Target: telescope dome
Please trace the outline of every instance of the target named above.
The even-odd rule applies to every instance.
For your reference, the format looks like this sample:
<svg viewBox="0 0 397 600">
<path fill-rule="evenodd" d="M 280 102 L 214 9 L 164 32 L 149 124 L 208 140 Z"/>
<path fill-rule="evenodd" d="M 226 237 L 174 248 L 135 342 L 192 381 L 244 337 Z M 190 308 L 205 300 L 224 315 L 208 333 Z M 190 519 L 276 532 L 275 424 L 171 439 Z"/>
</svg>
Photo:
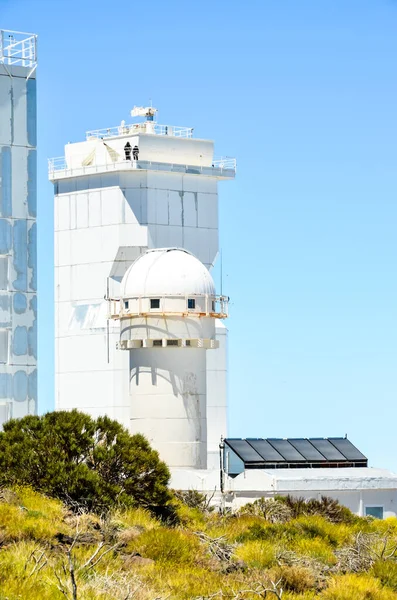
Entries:
<svg viewBox="0 0 397 600">
<path fill-rule="evenodd" d="M 208 270 L 196 257 L 186 250 L 178 248 L 150 249 L 142 255 L 129 267 L 122 280 L 120 297 L 124 300 L 129 298 L 162 296 L 200 296 L 205 295 L 212 296 L 216 294 L 214 281 Z"/>
</svg>

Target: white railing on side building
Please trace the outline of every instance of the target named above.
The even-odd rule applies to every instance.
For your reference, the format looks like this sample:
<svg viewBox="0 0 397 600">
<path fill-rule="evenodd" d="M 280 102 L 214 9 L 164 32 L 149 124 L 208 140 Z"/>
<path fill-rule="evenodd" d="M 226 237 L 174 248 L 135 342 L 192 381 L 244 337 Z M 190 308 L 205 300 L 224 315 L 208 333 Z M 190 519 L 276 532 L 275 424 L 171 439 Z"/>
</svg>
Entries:
<svg viewBox="0 0 397 600">
<path fill-rule="evenodd" d="M 184 138 L 191 138 L 193 135 L 193 128 L 167 125 L 162 125 L 148 121 L 145 122 L 132 124 L 122 124 L 115 127 L 86 131 L 86 139 L 95 138 L 107 138 L 125 135 L 129 135 L 143 133 L 149 133 L 157 135 L 170 136 Z"/>
<path fill-rule="evenodd" d="M 6 30 L 0 30 L 0 63 L 11 66 L 16 65 L 35 68 L 37 62 L 37 35 L 33 34 Z"/>
</svg>

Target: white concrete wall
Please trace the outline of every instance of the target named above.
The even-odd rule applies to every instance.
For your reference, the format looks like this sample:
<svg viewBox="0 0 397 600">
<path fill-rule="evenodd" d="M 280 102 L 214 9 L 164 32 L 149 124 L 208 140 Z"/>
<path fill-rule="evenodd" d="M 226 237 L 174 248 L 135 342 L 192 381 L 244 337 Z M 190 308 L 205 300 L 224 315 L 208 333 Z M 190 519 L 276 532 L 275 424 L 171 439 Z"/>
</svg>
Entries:
<svg viewBox="0 0 397 600">
<path fill-rule="evenodd" d="M 208 454 L 208 468 L 219 468 L 219 447 L 221 436 L 227 437 L 227 339 L 228 331 L 222 321 L 218 320 L 216 323 L 216 338 L 219 343 L 219 348 L 211 350 L 207 352 L 207 432 Z"/>
<path fill-rule="evenodd" d="M 146 248 L 169 247 L 183 247 L 190 251 L 209 268 L 214 264 L 218 251 L 218 210 L 217 179 L 199 175 L 176 173 L 162 173 L 132 170 L 63 179 L 55 183 L 55 287 L 56 317 L 56 409 L 68 409 L 76 407 L 95 416 L 105 413 L 130 427 L 131 399 L 129 393 L 129 352 L 115 349 L 119 338 L 119 322 L 107 322 L 105 296 L 109 279 L 109 295 L 117 296 L 120 281 L 131 262 Z M 207 388 L 212 391 L 211 410 L 211 439 L 219 438 L 218 432 L 224 433 L 226 399 L 218 397 L 225 389 L 225 365 L 222 352 L 218 356 L 219 367 L 213 360 Z M 214 425 L 217 418 L 222 419 L 222 425 Z M 204 461 L 200 453 L 200 465 Z"/>
<path fill-rule="evenodd" d="M 167 136 L 139 134 L 133 135 L 120 136 L 113 138 L 93 139 L 83 142 L 68 144 L 65 148 L 65 155 L 68 168 L 76 168 L 88 163 L 94 165 L 102 166 L 114 162 L 119 162 L 125 159 L 124 146 L 128 141 L 133 148 L 136 144 L 139 149 L 139 160 L 173 164 L 200 166 L 212 166 L 214 147 L 213 141 Z"/>
<path fill-rule="evenodd" d="M 205 469 L 207 465 L 207 429 L 206 406 L 206 353 L 205 349 L 189 348 L 150 348 L 129 351 L 130 361 L 131 432 L 144 434 L 159 452 L 162 459 L 171 467 L 184 467 Z"/>
<path fill-rule="evenodd" d="M 180 469 L 171 469 L 171 488 L 186 490 L 194 489 L 211 496 L 215 493 L 214 500 L 218 505 L 226 506 L 236 511 L 246 504 L 260 498 L 272 498 L 276 495 L 290 495 L 307 499 L 319 499 L 323 496 L 334 498 L 359 516 L 364 516 L 366 506 L 382 506 L 384 518 L 397 517 L 397 475 L 386 470 L 366 468 L 321 469 L 301 469 L 290 477 L 283 477 L 282 470 L 248 470 L 234 478 L 224 477 L 224 494 L 220 494 L 220 468 L 206 471 Z"/>
<path fill-rule="evenodd" d="M 8 67 L 8 71 L 0 63 L 0 425 L 12 417 L 22 417 L 28 414 L 35 414 L 37 409 L 37 298 L 36 193 L 36 81 L 34 75 L 27 81 L 30 68 L 20 67 Z"/>
</svg>

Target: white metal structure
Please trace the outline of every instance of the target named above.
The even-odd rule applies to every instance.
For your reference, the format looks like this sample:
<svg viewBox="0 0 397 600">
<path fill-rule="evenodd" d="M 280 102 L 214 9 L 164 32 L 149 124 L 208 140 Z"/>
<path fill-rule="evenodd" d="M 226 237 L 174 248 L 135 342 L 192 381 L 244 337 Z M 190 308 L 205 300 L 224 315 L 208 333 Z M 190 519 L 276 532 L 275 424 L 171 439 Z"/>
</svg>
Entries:
<svg viewBox="0 0 397 600">
<path fill-rule="evenodd" d="M 12 417 L 19 417 L 35 413 L 37 408 L 37 317 L 36 274 L 36 85 L 35 71 L 37 64 L 37 50 L 36 35 L 0 30 L 0 425 Z"/>
<path fill-rule="evenodd" d="M 186 250 L 174 248 L 149 250 L 136 260 L 123 277 L 120 292 L 120 311 L 114 318 L 120 319 L 120 348 L 129 351 L 129 375 L 131 403 L 131 432 L 144 434 L 170 467 L 180 467 L 202 469 L 207 468 L 207 403 L 206 350 L 220 347 L 216 339 L 215 319 L 227 316 L 226 312 L 220 313 L 216 312 L 219 303 L 225 312 L 228 299 L 216 296 L 214 283 L 210 274 L 204 265 Z"/>
<path fill-rule="evenodd" d="M 130 427 L 132 415 L 129 376 L 129 353 L 119 350 L 119 324 L 109 319 L 107 298 L 120 298 L 120 282 L 133 261 L 148 249 L 174 247 L 186 249 L 210 270 L 218 256 L 218 181 L 234 179 L 235 173 L 235 159 L 214 161 L 214 143 L 210 140 L 192 138 L 192 129 L 158 125 L 153 120 L 130 126 L 122 122 L 119 127 L 89 133 L 84 141 L 65 145 L 65 158 L 49 162 L 49 177 L 55 187 L 55 278 L 56 326 L 56 408 L 63 409 L 77 407 L 95 416 L 105 413 Z M 214 348 L 207 355 L 205 366 L 208 464 L 215 466 L 218 462 L 218 447 L 220 435 L 226 435 L 226 330 L 220 318 L 216 318 Z M 214 315 L 223 316 L 227 304 L 217 297 Z M 126 152 L 127 143 L 140 149 L 138 161 Z M 113 302 L 110 308 L 114 314 L 121 312 Z"/>
<path fill-rule="evenodd" d="M 36 68 L 37 64 L 37 35 L 33 34 L 7 30 L 0 30 L 0 63 L 10 66 L 19 66 Z M 27 76 L 29 78 L 31 74 Z"/>
</svg>

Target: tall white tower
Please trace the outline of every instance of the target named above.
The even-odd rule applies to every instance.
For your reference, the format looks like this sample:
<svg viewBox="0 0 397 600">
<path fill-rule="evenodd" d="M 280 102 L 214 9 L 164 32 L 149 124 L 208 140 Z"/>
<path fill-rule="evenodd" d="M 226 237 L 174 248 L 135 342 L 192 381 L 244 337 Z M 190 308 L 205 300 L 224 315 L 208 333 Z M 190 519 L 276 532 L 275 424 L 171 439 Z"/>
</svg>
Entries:
<svg viewBox="0 0 397 600">
<path fill-rule="evenodd" d="M 210 270 L 218 255 L 218 202 L 217 185 L 219 180 L 235 178 L 235 163 L 233 159 L 214 159 L 214 144 L 211 140 L 195 139 L 191 128 L 160 125 L 154 121 L 156 108 L 134 108 L 133 116 L 146 116 L 146 120 L 140 123 L 87 132 L 86 141 L 65 145 L 65 157 L 49 161 L 49 175 L 55 189 L 56 409 L 67 409 L 76 407 L 93 415 L 107 414 L 130 428 L 132 412 L 128 373 L 129 365 L 128 353 L 118 351 L 119 325 L 109 319 L 107 297 L 120 297 L 120 282 L 133 261 L 149 248 L 179 247 L 190 251 Z M 220 435 L 226 433 L 226 329 L 219 319 L 215 328 L 219 347 L 210 353 L 206 362 L 208 439 L 209 464 L 216 463 Z"/>
<path fill-rule="evenodd" d="M 0 30 L 0 425 L 12 417 L 16 418 L 35 413 L 37 408 L 37 324 L 36 231 L 36 71 L 37 62 L 36 36 L 32 34 Z"/>
</svg>

